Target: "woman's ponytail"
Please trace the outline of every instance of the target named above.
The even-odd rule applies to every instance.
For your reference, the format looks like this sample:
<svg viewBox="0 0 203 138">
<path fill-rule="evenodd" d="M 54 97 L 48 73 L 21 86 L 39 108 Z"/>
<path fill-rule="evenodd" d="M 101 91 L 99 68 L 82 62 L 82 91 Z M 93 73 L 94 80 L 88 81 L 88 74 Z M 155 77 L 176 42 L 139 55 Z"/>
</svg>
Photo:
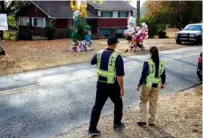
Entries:
<svg viewBox="0 0 203 138">
<path fill-rule="evenodd" d="M 159 52 L 157 47 L 154 46 L 150 48 L 151 58 L 154 62 L 155 63 L 159 63 Z"/>
</svg>

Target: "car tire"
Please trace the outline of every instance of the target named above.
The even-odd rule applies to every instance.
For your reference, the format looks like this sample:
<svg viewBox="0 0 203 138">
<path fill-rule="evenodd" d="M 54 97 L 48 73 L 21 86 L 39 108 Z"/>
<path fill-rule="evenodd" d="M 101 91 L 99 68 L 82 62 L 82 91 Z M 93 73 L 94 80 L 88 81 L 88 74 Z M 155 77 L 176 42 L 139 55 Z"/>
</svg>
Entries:
<svg viewBox="0 0 203 138">
<path fill-rule="evenodd" d="M 202 44 L 202 38 L 203 37 L 199 36 L 196 38 L 196 42 L 194 43 L 198 44 Z"/>
<path fill-rule="evenodd" d="M 181 44 L 182 42 L 183 41 L 177 40 L 176 39 L 176 44 Z"/>
</svg>

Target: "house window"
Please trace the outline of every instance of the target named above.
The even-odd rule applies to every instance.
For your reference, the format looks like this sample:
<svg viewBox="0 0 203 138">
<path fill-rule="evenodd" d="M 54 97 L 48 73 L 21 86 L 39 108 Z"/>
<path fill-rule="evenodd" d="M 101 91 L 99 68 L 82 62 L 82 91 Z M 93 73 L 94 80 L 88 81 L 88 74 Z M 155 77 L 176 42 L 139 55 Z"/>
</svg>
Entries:
<svg viewBox="0 0 203 138">
<path fill-rule="evenodd" d="M 29 24 L 29 17 L 19 17 L 18 23 L 20 24 L 18 25 L 24 26 L 28 26 Z"/>
<path fill-rule="evenodd" d="M 118 15 L 118 17 L 124 18 L 128 17 L 129 13 L 127 12 L 119 12 Z"/>
<path fill-rule="evenodd" d="M 113 17 L 113 12 L 111 11 L 102 11 L 102 17 Z"/>
<path fill-rule="evenodd" d="M 44 28 L 45 26 L 45 22 L 46 22 L 45 18 L 41 18 L 35 17 L 33 18 L 32 19 L 32 26 L 35 27 L 39 27 Z"/>
</svg>

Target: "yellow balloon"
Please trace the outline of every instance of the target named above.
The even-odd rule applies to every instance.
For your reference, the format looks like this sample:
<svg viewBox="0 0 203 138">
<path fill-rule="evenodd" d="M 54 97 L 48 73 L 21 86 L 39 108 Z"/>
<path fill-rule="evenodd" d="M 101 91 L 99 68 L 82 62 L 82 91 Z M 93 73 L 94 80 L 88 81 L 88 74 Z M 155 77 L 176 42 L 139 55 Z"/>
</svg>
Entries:
<svg viewBox="0 0 203 138">
<path fill-rule="evenodd" d="M 99 3 L 102 4 L 103 4 L 104 1 L 103 0 L 99 0 Z"/>
<path fill-rule="evenodd" d="M 80 8 L 80 12 L 82 17 L 85 18 L 87 17 L 87 12 L 86 7 L 87 9 L 87 5 L 86 1 L 82 0 L 84 1 L 81 1 Z"/>
<path fill-rule="evenodd" d="M 81 1 L 81 5 L 79 6 L 87 8 L 87 3 L 85 1 Z"/>
<path fill-rule="evenodd" d="M 87 16 L 87 12 L 86 7 L 80 7 L 80 9 L 81 17 L 86 18 Z"/>
<path fill-rule="evenodd" d="M 95 3 L 98 1 L 99 1 L 99 4 L 103 4 L 104 0 L 92 0 L 94 4 Z"/>
<path fill-rule="evenodd" d="M 76 11 L 78 9 L 78 5 L 77 0 L 70 0 L 70 5 L 73 11 Z"/>
</svg>

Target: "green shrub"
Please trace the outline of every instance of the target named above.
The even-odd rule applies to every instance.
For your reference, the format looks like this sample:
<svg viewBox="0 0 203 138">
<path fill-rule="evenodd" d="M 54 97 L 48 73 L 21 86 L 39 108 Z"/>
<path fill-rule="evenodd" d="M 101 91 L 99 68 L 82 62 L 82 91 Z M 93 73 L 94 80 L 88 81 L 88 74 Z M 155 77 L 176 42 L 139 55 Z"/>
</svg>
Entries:
<svg viewBox="0 0 203 138">
<path fill-rule="evenodd" d="M 158 30 L 158 34 L 159 38 L 166 38 L 166 30 L 165 32 L 166 28 L 166 24 L 158 24 L 157 26 Z"/>
<path fill-rule="evenodd" d="M 161 37 L 164 36 L 164 33 L 162 33 L 166 28 L 166 24 L 160 23 L 153 17 L 148 17 L 150 18 L 145 18 L 141 19 L 141 22 L 144 22 L 148 25 L 149 35 L 150 38 L 154 36 L 159 34 L 160 31 L 161 33 Z M 165 35 L 166 37 L 166 34 Z"/>
<path fill-rule="evenodd" d="M 49 40 L 53 40 L 55 38 L 56 30 L 52 25 L 47 24 L 45 28 L 44 29 L 44 33 L 46 34 L 44 34 L 47 39 Z"/>
<path fill-rule="evenodd" d="M 115 28 L 111 28 L 110 31 L 110 35 L 115 35 L 117 31 L 117 29 Z"/>
<path fill-rule="evenodd" d="M 16 20 L 14 16 L 8 16 L 8 22 L 9 30 L 17 30 L 18 27 L 17 24 Z"/>
<path fill-rule="evenodd" d="M 32 28 L 29 24 L 29 26 L 20 26 L 19 29 L 18 36 L 18 40 L 32 40 Z"/>
<path fill-rule="evenodd" d="M 152 37 L 158 33 L 157 25 L 154 19 L 152 18 L 144 18 L 140 20 L 142 21 L 140 22 L 144 22 L 148 25 L 149 37 Z"/>
<path fill-rule="evenodd" d="M 159 38 L 166 38 L 166 32 L 162 30 L 162 32 L 161 30 L 158 34 Z"/>
<path fill-rule="evenodd" d="M 160 32 L 166 30 L 166 24 L 158 24 L 157 26 L 158 32 Z"/>
<path fill-rule="evenodd" d="M 5 31 L 3 34 L 3 39 L 6 40 L 15 40 L 13 41 L 17 40 L 17 32 L 11 31 Z"/>
</svg>

